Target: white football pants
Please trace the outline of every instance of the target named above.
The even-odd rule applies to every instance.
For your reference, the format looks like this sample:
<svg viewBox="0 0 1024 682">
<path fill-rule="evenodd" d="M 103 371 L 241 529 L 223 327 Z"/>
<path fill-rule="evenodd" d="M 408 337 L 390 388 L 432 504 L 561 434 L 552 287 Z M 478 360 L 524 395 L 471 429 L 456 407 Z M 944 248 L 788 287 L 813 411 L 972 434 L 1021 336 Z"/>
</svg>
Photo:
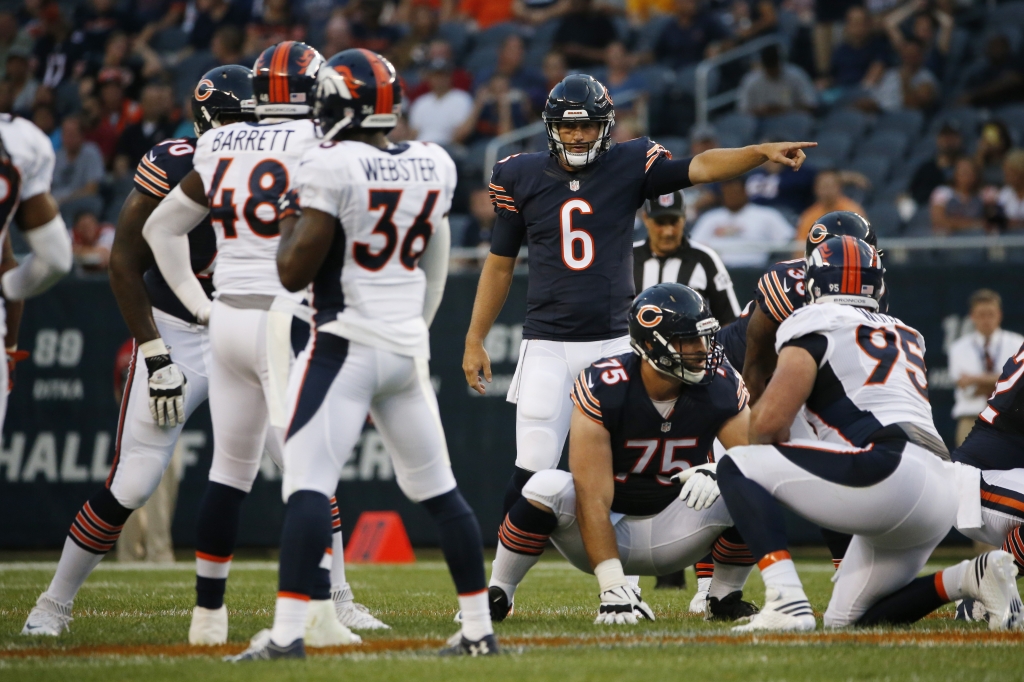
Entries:
<svg viewBox="0 0 1024 682">
<path fill-rule="evenodd" d="M 720 498 L 708 510 L 696 511 L 677 499 L 655 516 L 629 516 L 613 513 L 611 518 L 615 532 L 621 561 L 626 575 L 663 575 L 681 570 L 706 556 L 719 536 L 734 524 L 724 503 Z M 555 547 L 569 562 L 582 571 L 593 573 L 576 517 L 576 493 L 572 476 L 569 472 L 553 469 L 536 473 L 523 488 L 523 496 L 546 506 L 555 513 L 559 523 L 550 538 Z"/>
<path fill-rule="evenodd" d="M 291 418 L 285 442 L 282 495 L 286 502 L 291 494 L 299 490 L 317 491 L 329 497 L 334 495 L 343 468 L 359 439 L 369 411 L 392 460 L 398 485 L 405 495 L 416 503 L 448 492 L 456 487 L 435 394 L 431 384 L 427 358 L 409 357 L 358 343 L 324 332 L 315 332 L 311 343 L 299 356 L 289 380 L 288 396 Z"/>
<path fill-rule="evenodd" d="M 530 471 L 539 471 L 557 468 L 569 429 L 573 407 L 570 397 L 573 384 L 583 370 L 591 364 L 605 357 L 630 352 L 629 336 L 623 336 L 615 339 L 589 342 L 568 342 L 541 340 L 522 340 L 518 363 L 506 401 L 517 404 L 516 425 L 517 452 L 516 467 Z"/>
<path fill-rule="evenodd" d="M 959 531 L 973 540 L 1001 547 L 1010 532 L 1024 524 L 1024 468 L 1011 470 L 984 470 L 980 472 L 981 484 L 979 492 L 981 527 L 965 528 L 958 526 Z"/>
<path fill-rule="evenodd" d="M 934 549 L 952 528 L 959 508 L 954 466 L 922 448 L 907 442 L 897 468 L 880 482 L 862 487 L 844 485 L 827 480 L 797 465 L 772 445 L 736 447 L 727 452 L 744 476 L 758 483 L 784 505 L 807 520 L 829 529 L 854 536 L 835 580 L 836 584 L 823 622 L 828 627 L 850 626 L 877 601 L 910 583 L 924 566 Z M 827 462 L 829 458 L 857 457 L 864 450 L 817 441 L 793 441 L 782 445 L 820 452 L 819 462 Z"/>
</svg>

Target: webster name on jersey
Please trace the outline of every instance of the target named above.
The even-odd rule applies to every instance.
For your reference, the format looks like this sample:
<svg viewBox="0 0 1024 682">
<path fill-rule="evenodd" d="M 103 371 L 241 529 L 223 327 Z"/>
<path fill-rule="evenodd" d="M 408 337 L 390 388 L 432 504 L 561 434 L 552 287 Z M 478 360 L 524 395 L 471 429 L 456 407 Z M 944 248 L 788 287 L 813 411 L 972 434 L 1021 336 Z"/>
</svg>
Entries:
<svg viewBox="0 0 1024 682">
<path fill-rule="evenodd" d="M 411 182 L 442 183 L 435 160 L 429 157 L 409 158 L 393 158 L 382 158 L 360 159 L 359 163 L 368 182 L 382 181 L 387 182 Z"/>
</svg>

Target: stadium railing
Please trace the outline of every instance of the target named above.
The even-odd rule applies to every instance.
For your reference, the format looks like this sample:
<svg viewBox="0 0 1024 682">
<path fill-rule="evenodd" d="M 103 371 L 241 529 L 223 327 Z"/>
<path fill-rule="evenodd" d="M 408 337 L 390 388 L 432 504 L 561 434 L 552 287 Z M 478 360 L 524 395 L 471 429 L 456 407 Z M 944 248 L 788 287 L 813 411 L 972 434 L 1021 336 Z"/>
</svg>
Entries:
<svg viewBox="0 0 1024 682">
<path fill-rule="evenodd" d="M 737 101 L 739 89 L 735 88 L 715 95 L 710 94 L 710 73 L 726 64 L 743 59 L 755 54 L 768 45 L 778 45 L 784 55 L 787 47 L 786 37 L 780 33 L 774 33 L 750 41 L 716 56 L 701 61 L 695 69 L 695 92 L 696 124 L 701 125 L 708 122 L 710 112 L 724 107 Z"/>
</svg>

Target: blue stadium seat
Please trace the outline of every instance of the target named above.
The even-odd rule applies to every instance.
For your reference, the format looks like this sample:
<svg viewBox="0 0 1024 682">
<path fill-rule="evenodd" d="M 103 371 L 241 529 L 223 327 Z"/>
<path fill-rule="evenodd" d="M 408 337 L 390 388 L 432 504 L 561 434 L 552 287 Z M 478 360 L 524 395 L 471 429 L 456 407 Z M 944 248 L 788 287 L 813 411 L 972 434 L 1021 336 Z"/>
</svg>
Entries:
<svg viewBox="0 0 1024 682">
<path fill-rule="evenodd" d="M 477 33 L 473 39 L 474 47 L 490 46 L 495 49 L 499 48 L 502 42 L 510 35 L 514 33 L 522 33 L 522 27 L 518 24 L 514 22 L 502 22 L 493 25 Z"/>
<path fill-rule="evenodd" d="M 1006 124 L 1008 128 L 1017 133 L 1018 141 L 1024 140 L 1024 104 L 1014 104 L 1001 107 L 993 112 L 991 117 L 992 119 L 1001 121 Z"/>
<path fill-rule="evenodd" d="M 955 120 L 960 125 L 960 129 L 965 141 L 975 136 L 982 120 L 982 116 L 978 110 L 970 107 L 956 107 L 943 110 L 934 116 L 929 127 L 929 135 L 933 137 L 947 120 Z"/>
<path fill-rule="evenodd" d="M 928 205 L 918 208 L 914 215 L 907 224 L 904 236 L 911 237 L 930 237 L 935 236 L 932 230 L 930 214 Z"/>
<path fill-rule="evenodd" d="M 680 69 L 676 78 L 676 83 L 685 93 L 694 94 L 696 90 L 696 65 L 691 65 Z M 709 94 L 713 94 L 717 92 L 720 79 L 720 74 L 718 69 L 709 72 L 708 79 L 708 88 Z"/>
<path fill-rule="evenodd" d="M 863 155 L 874 154 L 888 158 L 894 165 L 905 156 L 909 143 L 907 135 L 899 130 L 877 130 L 857 144 L 858 154 Z"/>
<path fill-rule="evenodd" d="M 826 170 L 830 170 L 838 168 L 842 164 L 842 160 L 838 159 L 834 156 L 820 150 L 820 147 L 806 150 L 808 159 L 808 163 L 817 169 Z"/>
<path fill-rule="evenodd" d="M 794 141 L 801 141 L 810 139 L 812 130 L 814 126 L 814 118 L 806 112 L 790 112 L 781 115 L 765 118 L 762 122 L 760 133 L 760 138 Z"/>
<path fill-rule="evenodd" d="M 989 10 L 988 17 L 988 23 L 995 26 L 1010 24 L 1024 26 L 1024 3 L 1020 0 L 1014 0 L 1014 1 L 1002 3 Z"/>
<path fill-rule="evenodd" d="M 465 22 L 452 21 L 441 24 L 438 30 L 438 38 L 446 41 L 452 46 L 453 54 L 457 62 L 460 61 L 468 48 L 470 37 Z"/>
<path fill-rule="evenodd" d="M 817 128 L 817 133 L 832 132 L 843 132 L 849 135 L 855 141 L 862 136 L 870 126 L 871 121 L 869 116 L 859 111 L 851 109 L 835 109 L 824 120 L 820 122 Z"/>
<path fill-rule="evenodd" d="M 560 19 L 552 19 L 542 24 L 536 28 L 529 42 L 524 59 L 525 66 L 539 69 L 542 65 L 545 57 L 551 50 L 554 37 L 560 25 Z"/>
<path fill-rule="evenodd" d="M 814 139 L 819 145 L 815 148 L 807 150 L 809 158 L 814 158 L 820 155 L 831 157 L 841 163 L 846 161 L 849 157 L 853 144 L 853 139 L 847 133 L 839 131 L 823 131 L 815 136 Z"/>
<path fill-rule="evenodd" d="M 891 164 L 888 158 L 872 155 L 868 156 L 858 156 L 851 162 L 845 165 L 846 169 L 858 172 L 866 176 L 871 183 L 873 188 L 882 187 L 887 179 L 891 168 Z"/>
<path fill-rule="evenodd" d="M 874 126 L 874 131 L 889 131 L 894 130 L 904 133 L 909 140 L 914 140 L 921 132 L 925 116 L 919 111 L 913 110 L 900 110 L 885 113 L 880 116 Z"/>
<path fill-rule="evenodd" d="M 899 235 L 902 231 L 903 223 L 896 206 L 890 201 L 876 201 L 869 206 L 865 208 L 868 218 L 879 237 L 894 237 Z"/>
<path fill-rule="evenodd" d="M 713 124 L 719 134 L 726 134 L 731 135 L 743 140 L 743 144 L 748 144 L 754 139 L 754 135 L 757 129 L 758 123 L 757 119 L 751 115 L 738 112 L 733 112 L 713 121 Z"/>
</svg>

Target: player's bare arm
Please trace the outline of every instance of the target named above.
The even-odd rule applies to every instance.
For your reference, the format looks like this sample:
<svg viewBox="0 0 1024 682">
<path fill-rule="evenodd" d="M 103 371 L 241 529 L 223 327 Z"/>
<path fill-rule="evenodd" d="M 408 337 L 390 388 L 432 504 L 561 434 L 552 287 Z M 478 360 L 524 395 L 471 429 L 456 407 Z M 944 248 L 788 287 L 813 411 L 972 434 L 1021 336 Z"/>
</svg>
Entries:
<svg viewBox="0 0 1024 682">
<path fill-rule="evenodd" d="M 783 442 L 789 439 L 791 425 L 812 392 L 818 369 L 817 363 L 812 355 L 802 348 L 790 346 L 783 349 L 779 356 L 776 370 L 761 399 L 751 412 L 750 421 L 749 440 L 751 444 L 767 444 Z"/>
<path fill-rule="evenodd" d="M 753 406 L 759 401 L 776 367 L 778 357 L 775 351 L 775 339 L 779 324 L 762 311 L 758 306 L 754 306 L 746 335 L 747 343 L 743 371 L 743 379 L 750 394 L 750 402 Z"/>
<path fill-rule="evenodd" d="M 141 344 L 160 338 L 152 313 L 152 305 L 142 276 L 154 261 L 153 256 L 142 234 L 142 227 L 161 200 L 132 190 L 125 202 L 119 216 L 111 253 L 109 268 L 110 284 L 120 310 L 133 337 Z"/>
<path fill-rule="evenodd" d="M 492 378 L 490 360 L 483 344 L 506 299 L 511 285 L 516 258 L 500 256 L 493 254 L 488 254 L 482 270 L 475 299 L 469 330 L 466 337 L 463 368 L 468 385 L 482 395 L 486 393 L 485 383 L 481 381 L 480 374 L 489 383 Z"/>
<path fill-rule="evenodd" d="M 301 290 L 311 282 L 323 263 L 330 248 L 335 232 L 336 218 L 327 213 L 310 208 L 303 211 L 300 218 L 288 217 L 279 222 L 281 237 L 278 249 L 277 266 L 280 279 L 285 288 L 293 292 Z"/>
<path fill-rule="evenodd" d="M 724 148 L 708 150 L 696 156 L 689 162 L 689 180 L 694 184 L 717 182 L 736 177 L 753 169 L 768 161 L 773 161 L 784 165 L 795 171 L 800 169 L 806 159 L 803 149 L 817 147 L 817 142 L 780 142 L 752 145 L 740 148 Z"/>
<path fill-rule="evenodd" d="M 728 421 L 722 426 L 717 435 L 718 439 L 726 449 L 738 446 L 749 445 L 749 432 L 751 415 L 751 411 L 749 407 L 745 407 L 742 411 Z"/>
<path fill-rule="evenodd" d="M 602 425 L 585 416 L 578 407 L 573 410 L 570 429 L 569 468 L 573 476 L 576 492 L 576 512 L 584 545 L 592 568 L 612 559 L 620 559 L 614 530 L 609 516 L 614 495 L 614 480 L 612 450 L 609 432 Z"/>
</svg>

